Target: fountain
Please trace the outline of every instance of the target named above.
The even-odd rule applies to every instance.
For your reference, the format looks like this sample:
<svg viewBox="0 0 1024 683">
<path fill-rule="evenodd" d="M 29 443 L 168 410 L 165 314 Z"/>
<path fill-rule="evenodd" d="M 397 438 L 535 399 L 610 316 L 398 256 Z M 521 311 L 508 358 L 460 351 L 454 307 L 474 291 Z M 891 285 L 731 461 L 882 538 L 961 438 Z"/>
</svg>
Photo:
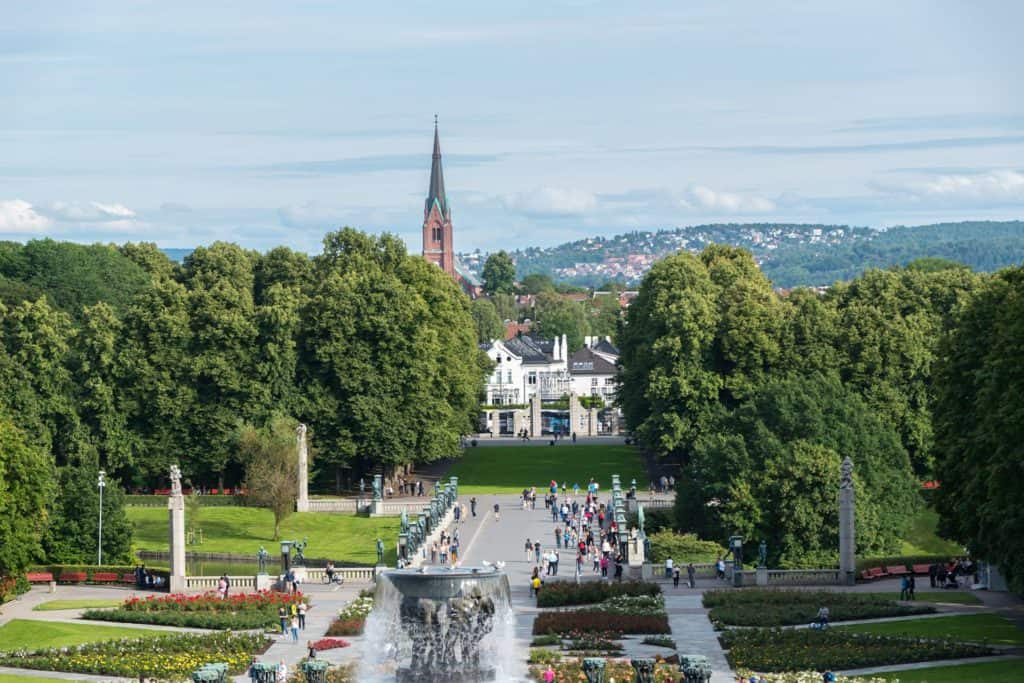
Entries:
<svg viewBox="0 0 1024 683">
<path fill-rule="evenodd" d="M 358 680 L 379 683 L 450 683 L 516 679 L 519 667 L 513 650 L 514 622 L 510 604 L 509 583 L 506 574 L 495 567 L 392 569 L 379 576 L 374 608 L 366 622 L 366 642 L 373 645 L 362 660 Z"/>
</svg>

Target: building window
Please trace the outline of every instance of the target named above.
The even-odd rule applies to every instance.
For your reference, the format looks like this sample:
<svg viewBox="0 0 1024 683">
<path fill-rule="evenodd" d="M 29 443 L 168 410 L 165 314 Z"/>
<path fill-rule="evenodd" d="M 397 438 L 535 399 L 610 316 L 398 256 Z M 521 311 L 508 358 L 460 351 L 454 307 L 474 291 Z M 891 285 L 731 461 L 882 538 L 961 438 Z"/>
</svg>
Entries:
<svg viewBox="0 0 1024 683">
<path fill-rule="evenodd" d="M 442 229 L 439 227 L 432 227 L 432 240 L 435 242 L 441 242 L 442 238 Z"/>
<path fill-rule="evenodd" d="M 510 368 L 507 372 L 507 382 L 510 383 L 513 381 L 512 374 L 513 374 L 511 369 Z"/>
<path fill-rule="evenodd" d="M 528 373 L 527 381 L 529 385 L 537 385 L 537 373 L 535 372 Z"/>
<path fill-rule="evenodd" d="M 591 379 L 591 386 L 593 387 L 597 387 L 599 382 L 598 378 L 595 377 Z"/>
</svg>

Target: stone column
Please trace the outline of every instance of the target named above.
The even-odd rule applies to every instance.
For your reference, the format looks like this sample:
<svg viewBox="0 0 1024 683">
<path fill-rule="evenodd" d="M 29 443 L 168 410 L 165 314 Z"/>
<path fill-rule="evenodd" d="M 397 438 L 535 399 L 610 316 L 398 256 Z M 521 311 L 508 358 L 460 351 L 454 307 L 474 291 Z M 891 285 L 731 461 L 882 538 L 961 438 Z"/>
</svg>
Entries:
<svg viewBox="0 0 1024 683">
<path fill-rule="evenodd" d="M 599 420 L 599 410 L 596 406 L 589 409 L 587 432 L 587 436 L 598 436 Z"/>
<path fill-rule="evenodd" d="M 570 431 L 567 436 L 571 436 L 572 432 L 578 434 L 582 431 L 581 426 L 581 418 L 583 414 L 582 406 L 576 393 L 572 391 L 569 396 L 569 427 Z"/>
<path fill-rule="evenodd" d="M 298 489 L 296 507 L 296 512 L 309 512 L 308 484 L 308 450 L 306 437 L 307 429 L 305 424 L 300 423 L 297 428 L 298 464 Z"/>
<path fill-rule="evenodd" d="M 839 494 L 839 532 L 840 554 L 840 584 L 854 585 L 856 576 L 855 529 L 855 500 L 853 482 L 853 462 L 848 456 L 842 464 Z"/>
<path fill-rule="evenodd" d="M 168 499 L 170 537 L 170 566 L 169 589 L 172 593 L 185 591 L 186 566 L 185 539 L 185 503 L 181 488 L 181 473 L 177 465 L 171 465 L 171 493 Z"/>
<path fill-rule="evenodd" d="M 530 431 L 530 435 L 535 438 L 540 437 L 542 433 L 542 425 L 541 398 L 539 392 L 533 394 L 530 400 L 530 414 L 531 418 Z"/>
</svg>

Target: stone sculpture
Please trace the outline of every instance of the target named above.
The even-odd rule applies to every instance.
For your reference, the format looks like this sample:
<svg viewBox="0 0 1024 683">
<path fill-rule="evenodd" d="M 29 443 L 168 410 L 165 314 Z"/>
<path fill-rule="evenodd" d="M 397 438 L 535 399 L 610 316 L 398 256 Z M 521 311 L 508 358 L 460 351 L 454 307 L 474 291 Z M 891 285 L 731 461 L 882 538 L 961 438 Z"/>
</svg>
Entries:
<svg viewBox="0 0 1024 683">
<path fill-rule="evenodd" d="M 269 558 L 269 554 L 263 545 L 261 545 L 257 553 L 258 567 L 258 574 L 266 574 L 267 563 Z"/>
<path fill-rule="evenodd" d="M 179 466 L 173 463 L 170 467 L 171 496 L 174 497 L 182 496 L 181 477 L 181 472 Z"/>
</svg>

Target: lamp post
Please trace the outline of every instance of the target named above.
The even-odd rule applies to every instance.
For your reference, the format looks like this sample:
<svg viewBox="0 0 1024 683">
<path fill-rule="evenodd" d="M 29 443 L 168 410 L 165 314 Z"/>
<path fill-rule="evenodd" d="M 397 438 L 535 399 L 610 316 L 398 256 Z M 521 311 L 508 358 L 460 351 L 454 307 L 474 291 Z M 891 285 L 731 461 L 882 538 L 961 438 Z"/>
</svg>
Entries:
<svg viewBox="0 0 1024 683">
<path fill-rule="evenodd" d="M 105 471 L 101 469 L 98 474 L 99 502 L 98 546 L 98 556 L 97 565 L 102 565 L 102 543 L 103 499 L 103 492 L 106 485 L 105 475 Z"/>
</svg>

